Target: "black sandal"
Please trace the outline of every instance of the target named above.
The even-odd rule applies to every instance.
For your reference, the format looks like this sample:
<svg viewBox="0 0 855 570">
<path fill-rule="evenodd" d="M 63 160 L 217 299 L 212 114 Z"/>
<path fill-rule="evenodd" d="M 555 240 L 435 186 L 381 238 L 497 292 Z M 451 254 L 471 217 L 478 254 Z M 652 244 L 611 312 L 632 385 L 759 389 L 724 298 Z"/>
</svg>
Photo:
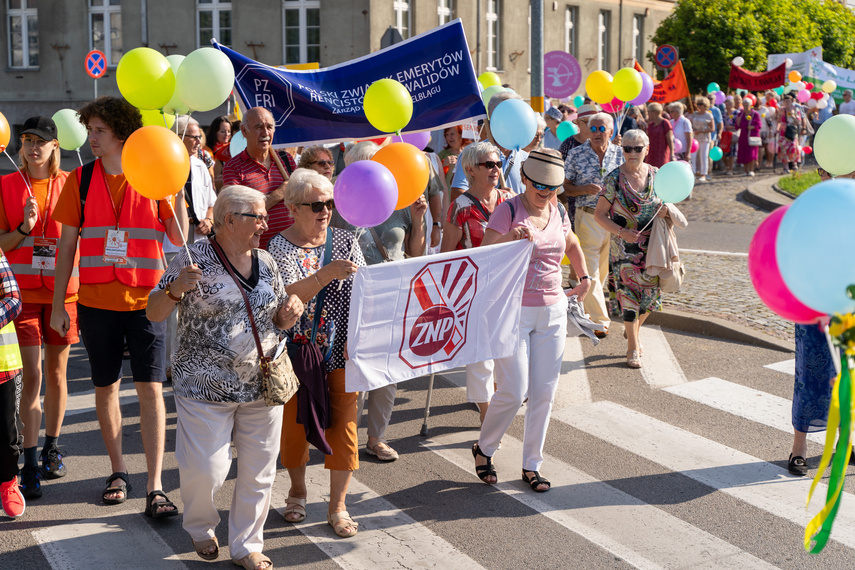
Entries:
<svg viewBox="0 0 855 570">
<path fill-rule="evenodd" d="M 531 489 L 536 492 L 544 492 L 548 491 L 551 487 L 551 482 L 541 476 L 538 471 L 529 470 L 522 470 L 522 480 L 530 485 Z M 531 478 L 526 476 L 526 471 L 528 471 L 534 474 Z M 539 485 L 547 485 L 547 489 L 538 489 Z"/>
<path fill-rule="evenodd" d="M 487 463 L 484 465 L 476 465 L 476 475 L 484 482 L 489 485 L 495 484 L 487 481 L 487 477 L 491 476 L 496 478 L 496 482 L 498 482 L 497 473 L 492 463 L 492 458 L 484 455 L 481 451 L 476 441 L 472 448 L 473 457 L 477 459 L 477 455 L 487 459 Z"/>
<path fill-rule="evenodd" d="M 131 489 L 128 477 L 128 473 L 124 472 L 114 472 L 106 481 L 106 487 L 102 495 L 102 501 L 108 505 L 113 505 L 120 504 L 125 502 Z M 107 498 L 107 494 L 112 494 L 117 492 L 121 492 L 123 496 L 120 498 Z M 119 484 L 113 484 L 116 480 L 120 480 L 123 482 Z"/>
<path fill-rule="evenodd" d="M 174 516 L 178 514 L 178 509 L 168 498 L 166 494 L 161 490 L 154 490 L 147 495 L 146 500 L 145 515 L 154 518 L 164 518 Z M 157 497 L 162 497 L 166 500 L 162 502 L 152 502 Z M 172 507 L 170 510 L 162 511 L 157 510 L 162 507 Z"/>
</svg>

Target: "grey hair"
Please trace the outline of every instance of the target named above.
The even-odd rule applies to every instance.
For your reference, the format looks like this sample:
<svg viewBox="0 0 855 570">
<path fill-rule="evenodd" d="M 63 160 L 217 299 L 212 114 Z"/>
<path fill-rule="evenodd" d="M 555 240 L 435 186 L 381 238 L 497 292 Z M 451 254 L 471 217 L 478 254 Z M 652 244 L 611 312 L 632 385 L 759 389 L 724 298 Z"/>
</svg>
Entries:
<svg viewBox="0 0 855 570">
<path fill-rule="evenodd" d="M 250 212 L 253 206 L 258 203 L 264 203 L 265 199 L 264 194 L 258 191 L 248 187 L 239 185 L 230 185 L 221 189 L 216 199 L 213 211 L 214 221 L 214 227 L 216 228 L 224 226 L 226 215 L 230 213 L 246 213 Z"/>
<path fill-rule="evenodd" d="M 622 144 L 629 146 L 638 146 L 631 143 L 635 142 L 642 143 L 644 147 L 649 145 L 649 139 L 646 133 L 639 129 L 632 129 L 625 132 L 622 136 Z"/>
<path fill-rule="evenodd" d="M 675 111 L 679 111 L 679 114 L 682 114 L 684 111 L 684 106 L 681 102 L 677 101 L 671 103 L 667 105 L 667 109 L 669 113 Z"/>
<path fill-rule="evenodd" d="M 363 141 L 354 144 L 348 149 L 345 155 L 345 165 L 348 166 L 354 162 L 361 160 L 370 160 L 379 149 L 378 145 L 370 141 Z"/>
<path fill-rule="evenodd" d="M 283 197 L 283 201 L 286 206 L 293 206 L 306 202 L 306 196 L 314 189 L 319 189 L 329 193 L 331 197 L 333 193 L 333 185 L 329 179 L 314 170 L 306 168 L 298 168 L 291 175 Z"/>
<path fill-rule="evenodd" d="M 588 124 L 590 125 L 592 121 L 600 121 L 604 123 L 610 129 L 614 130 L 614 122 L 612 116 L 607 113 L 603 112 L 597 112 L 589 117 Z"/>
<path fill-rule="evenodd" d="M 515 92 L 510 90 L 505 90 L 493 95 L 488 103 L 487 113 L 488 117 L 491 116 L 494 110 L 500 103 L 510 99 L 518 99 L 522 100 L 521 96 Z"/>
<path fill-rule="evenodd" d="M 189 115 L 181 115 L 176 118 L 175 125 L 175 131 L 181 136 L 186 130 L 189 125 L 194 125 L 198 127 L 200 126 L 198 121 L 194 118 Z"/>
<path fill-rule="evenodd" d="M 318 159 L 321 154 L 325 154 L 333 160 L 333 155 L 331 150 L 321 145 L 314 145 L 304 149 L 300 156 L 300 161 L 297 168 L 308 168 L 310 164 L 318 160 Z"/>
<path fill-rule="evenodd" d="M 502 154 L 498 148 L 490 142 L 485 140 L 467 145 L 462 152 L 459 161 L 459 167 L 464 169 L 467 181 L 471 183 L 471 176 L 469 171 L 475 169 L 478 164 L 485 157 L 490 154 L 496 154 L 501 159 Z"/>
<path fill-rule="evenodd" d="M 651 102 L 647 104 L 647 108 L 648 112 L 654 111 L 658 111 L 661 114 L 663 110 L 663 106 L 660 103 L 656 102 Z"/>
</svg>

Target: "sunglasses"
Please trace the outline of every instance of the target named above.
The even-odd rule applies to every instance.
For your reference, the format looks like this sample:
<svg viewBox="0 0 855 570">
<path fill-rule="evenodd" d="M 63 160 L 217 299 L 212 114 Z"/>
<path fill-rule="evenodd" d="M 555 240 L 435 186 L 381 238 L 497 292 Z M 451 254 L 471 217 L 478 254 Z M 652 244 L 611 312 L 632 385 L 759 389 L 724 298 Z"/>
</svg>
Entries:
<svg viewBox="0 0 855 570">
<path fill-rule="evenodd" d="M 318 164 L 322 166 L 332 166 L 336 163 L 335 162 L 331 160 L 318 160 L 320 161 L 315 161 L 310 164 Z"/>
<path fill-rule="evenodd" d="M 197 142 L 201 142 L 202 138 L 202 136 L 200 135 L 193 136 L 184 134 L 186 135 L 183 135 L 184 138 L 190 138 L 196 140 Z"/>
<path fill-rule="evenodd" d="M 486 161 L 482 163 L 479 163 L 478 162 L 479 166 L 483 166 L 488 169 L 495 169 L 493 168 L 501 169 L 501 164 L 500 162 L 490 161 Z"/>
<path fill-rule="evenodd" d="M 298 205 L 305 206 L 310 206 L 313 213 L 319 213 L 323 211 L 324 207 L 328 208 L 331 212 L 334 208 L 334 201 L 335 200 L 331 199 L 324 202 L 322 201 L 318 201 L 310 203 L 301 203 Z"/>
<path fill-rule="evenodd" d="M 561 186 L 552 186 L 544 184 L 537 183 L 533 181 L 531 181 L 532 186 L 537 190 L 546 191 L 554 191 L 558 190 Z"/>
<path fill-rule="evenodd" d="M 644 150 L 645 146 L 623 146 L 623 152 L 626 153 L 640 153 Z"/>
<path fill-rule="evenodd" d="M 253 218 L 255 219 L 257 223 L 265 223 L 269 222 L 269 215 L 256 214 L 235 212 L 234 215 L 239 215 L 244 217 Z"/>
<path fill-rule="evenodd" d="M 607 127 L 602 125 L 600 126 L 590 126 L 589 128 L 591 133 L 601 132 L 602 133 L 606 132 L 607 128 Z"/>
</svg>

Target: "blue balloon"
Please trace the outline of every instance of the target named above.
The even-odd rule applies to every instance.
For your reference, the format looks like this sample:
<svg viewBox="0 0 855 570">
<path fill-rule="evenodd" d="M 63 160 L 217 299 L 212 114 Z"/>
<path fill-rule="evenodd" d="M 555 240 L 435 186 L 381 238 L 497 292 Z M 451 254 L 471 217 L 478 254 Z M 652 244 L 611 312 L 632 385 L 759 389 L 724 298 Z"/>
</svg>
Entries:
<svg viewBox="0 0 855 570">
<path fill-rule="evenodd" d="M 239 129 L 237 132 L 233 134 L 230 141 L 229 150 L 231 156 L 234 157 L 244 150 L 245 150 L 247 146 L 247 142 L 244 136 Z"/>
<path fill-rule="evenodd" d="M 672 203 L 680 202 L 685 199 L 691 194 L 694 184 L 694 176 L 691 168 L 688 163 L 681 161 L 673 161 L 665 164 L 658 171 L 654 179 L 654 190 L 656 194 L 663 202 Z"/>
<path fill-rule="evenodd" d="M 852 213 L 855 209 L 855 181 L 848 179 L 836 179 L 819 183 L 805 192 L 791 205 L 781 221 L 776 242 L 776 255 L 778 266 L 785 283 L 795 297 L 810 308 L 827 314 L 855 312 L 855 301 L 847 296 L 847 287 L 855 283 L 855 267 L 847 253 L 847 245 L 851 238 Z"/>
<path fill-rule="evenodd" d="M 537 131 L 537 120 L 533 109 L 521 99 L 507 99 L 496 106 L 490 118 L 490 130 L 496 143 L 505 149 L 518 150 L 530 144 L 533 140 Z"/>
</svg>

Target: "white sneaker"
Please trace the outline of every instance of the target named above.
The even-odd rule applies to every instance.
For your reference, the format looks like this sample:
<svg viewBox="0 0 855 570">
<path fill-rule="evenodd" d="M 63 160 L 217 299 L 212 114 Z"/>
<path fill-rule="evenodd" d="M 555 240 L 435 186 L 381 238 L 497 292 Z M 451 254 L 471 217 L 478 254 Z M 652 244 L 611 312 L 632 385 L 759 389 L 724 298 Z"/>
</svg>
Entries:
<svg viewBox="0 0 855 570">
<path fill-rule="evenodd" d="M 752 177 L 756 176 L 754 175 L 756 174 L 752 171 L 751 171 L 747 173 L 747 176 Z"/>
</svg>

